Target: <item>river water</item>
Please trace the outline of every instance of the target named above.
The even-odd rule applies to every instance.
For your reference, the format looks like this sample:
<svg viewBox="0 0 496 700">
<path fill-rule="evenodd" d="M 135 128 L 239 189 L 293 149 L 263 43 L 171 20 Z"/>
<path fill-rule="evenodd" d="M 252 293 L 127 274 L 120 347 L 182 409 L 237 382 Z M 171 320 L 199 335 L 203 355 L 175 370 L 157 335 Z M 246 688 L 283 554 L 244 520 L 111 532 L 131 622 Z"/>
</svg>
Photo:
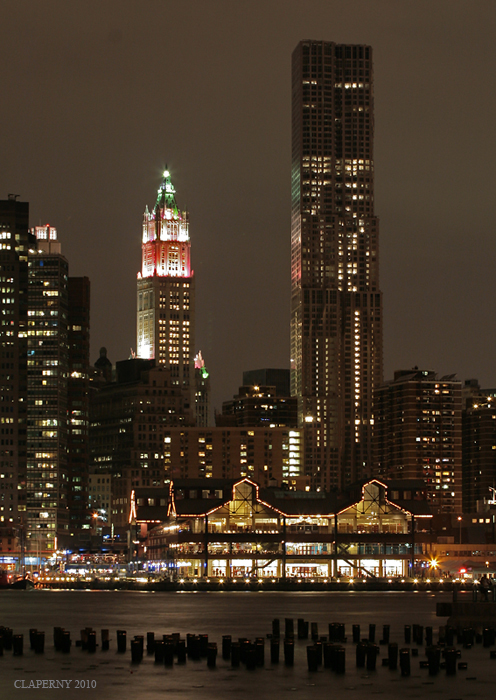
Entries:
<svg viewBox="0 0 496 700">
<path fill-rule="evenodd" d="M 0 625 L 13 628 L 15 634 L 24 634 L 24 655 L 15 657 L 7 650 L 0 659 L 0 700 L 9 698 L 44 700 L 53 698 L 78 699 L 82 696 L 112 700 L 134 698 L 144 699 L 222 700 L 235 697 L 277 700 L 287 697 L 292 700 L 323 699 L 356 700 L 377 695 L 385 699 L 434 697 L 444 700 L 494 697 L 496 677 L 496 660 L 489 660 L 489 651 L 479 644 L 468 650 L 462 649 L 462 660 L 468 662 L 468 669 L 449 677 L 443 671 L 431 678 L 427 670 L 419 668 L 419 660 L 425 658 L 423 649 L 419 649 L 419 659 L 411 658 L 411 674 L 408 678 L 381 666 L 381 656 L 387 655 L 386 647 L 382 646 L 376 672 L 356 668 L 351 625 L 360 624 L 363 638 L 367 636 L 369 623 L 376 624 L 376 643 L 381 639 L 383 624 L 390 624 L 391 640 L 404 647 L 404 624 L 433 626 L 436 640 L 438 627 L 447 621 L 435 615 L 437 602 L 449 602 L 450 593 L 406 592 L 202 592 L 64 591 L 0 591 Z M 222 634 L 253 639 L 271 632 L 273 618 L 280 618 L 282 632 L 286 618 L 303 619 L 319 624 L 319 635 L 328 635 L 328 622 L 340 622 L 346 625 L 346 673 L 341 676 L 321 667 L 317 673 L 308 673 L 306 658 L 307 640 L 295 641 L 295 666 L 285 667 L 281 648 L 281 663 L 271 665 L 269 642 L 266 643 L 265 666 L 249 672 L 243 665 L 234 669 L 221 656 Z M 169 668 L 154 662 L 154 657 L 145 655 L 141 664 L 132 664 L 129 646 L 125 655 L 116 653 L 116 629 L 126 629 L 128 641 L 135 635 L 180 633 L 209 634 L 209 641 L 217 642 L 219 650 L 216 669 L 209 669 L 204 659 Z M 100 629 L 110 629 L 110 651 L 91 654 L 74 645 L 84 627 L 94 628 L 100 641 Z M 73 644 L 69 655 L 56 652 L 53 646 L 53 626 L 60 626 L 70 631 Z M 44 630 L 46 634 L 45 653 L 39 656 L 29 649 L 29 628 Z M 72 681 L 67 687 L 43 687 L 43 681 Z"/>
</svg>

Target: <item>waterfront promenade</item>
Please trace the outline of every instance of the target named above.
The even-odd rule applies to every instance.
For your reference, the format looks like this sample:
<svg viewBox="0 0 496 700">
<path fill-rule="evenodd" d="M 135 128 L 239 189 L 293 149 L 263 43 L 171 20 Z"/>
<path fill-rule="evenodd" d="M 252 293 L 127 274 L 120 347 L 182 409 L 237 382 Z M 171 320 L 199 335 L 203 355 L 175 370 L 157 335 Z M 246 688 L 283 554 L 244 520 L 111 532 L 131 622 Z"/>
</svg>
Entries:
<svg viewBox="0 0 496 700">
<path fill-rule="evenodd" d="M 475 583 L 470 579 L 457 579 L 435 576 L 419 578 L 382 578 L 372 577 L 351 579 L 347 577 L 337 579 L 289 577 L 285 578 L 257 577 L 244 578 L 240 577 L 230 579 L 218 577 L 202 578 L 184 578 L 166 579 L 148 575 L 144 573 L 132 577 L 98 576 L 91 575 L 77 576 L 60 573 L 50 573 L 36 579 L 36 588 L 75 590 L 89 589 L 98 590 L 124 590 L 178 592 L 187 591 L 277 591 L 303 592 L 308 591 L 324 592 L 371 591 L 434 592 L 451 591 L 455 588 L 465 591 L 472 591 Z"/>
</svg>

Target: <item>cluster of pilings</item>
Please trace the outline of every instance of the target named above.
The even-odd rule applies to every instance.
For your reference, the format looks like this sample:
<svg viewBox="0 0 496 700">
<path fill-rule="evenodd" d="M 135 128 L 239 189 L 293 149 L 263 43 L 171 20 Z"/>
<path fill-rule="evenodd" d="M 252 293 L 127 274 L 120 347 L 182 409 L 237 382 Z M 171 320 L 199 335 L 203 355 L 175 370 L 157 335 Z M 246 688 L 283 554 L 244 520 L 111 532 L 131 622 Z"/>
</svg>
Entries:
<svg viewBox="0 0 496 700">
<path fill-rule="evenodd" d="M 419 667 L 427 669 L 432 677 L 444 669 L 447 675 L 455 675 L 457 670 L 467 670 L 467 662 L 460 661 L 461 651 L 457 646 L 467 650 L 478 644 L 489 650 L 489 658 L 496 659 L 496 650 L 489 649 L 496 644 L 496 627 L 486 626 L 480 634 L 472 628 L 440 627 L 435 643 L 433 627 L 416 624 L 403 626 L 404 646 L 400 648 L 397 642 L 390 642 L 390 625 L 382 625 L 382 638 L 376 643 L 376 624 L 368 624 L 367 636 L 363 636 L 360 624 L 353 624 L 351 629 L 355 666 L 374 672 L 383 646 L 388 650 L 382 657 L 381 665 L 404 676 L 410 676 L 412 659 L 419 656 L 419 649 L 425 648 L 425 659 L 419 659 Z M 222 659 L 233 668 L 243 666 L 250 670 L 266 666 L 266 641 L 268 641 L 270 664 L 282 663 L 291 668 L 295 663 L 295 644 L 311 639 L 311 643 L 305 647 L 308 672 L 317 672 L 320 668 L 329 669 L 337 674 L 345 674 L 348 639 L 344 622 L 329 622 L 326 635 L 319 635 L 319 624 L 299 618 L 296 622 L 293 618 L 284 618 L 284 636 L 281 629 L 281 619 L 273 619 L 271 633 L 252 639 L 241 637 L 234 639 L 231 634 L 222 636 Z M 116 633 L 116 653 L 123 656 L 130 648 L 132 664 L 140 664 L 145 654 L 154 658 L 155 663 L 168 667 L 186 664 L 188 660 L 197 661 L 206 660 L 207 667 L 215 669 L 217 661 L 217 643 L 209 641 L 208 634 L 187 634 L 185 639 L 178 633 L 156 636 L 154 632 L 135 636 L 128 641 L 126 630 L 118 629 Z M 101 629 L 99 639 L 96 631 L 89 626 L 80 631 L 79 639 L 75 639 L 75 646 L 91 655 L 99 649 L 103 652 L 110 650 L 110 630 Z M 0 657 L 10 650 L 14 656 L 22 656 L 24 652 L 24 636 L 7 627 L 0 627 Z M 53 644 L 56 651 L 67 655 L 72 649 L 71 633 L 61 627 L 53 627 Z M 29 629 L 29 648 L 37 655 L 45 652 L 45 631 Z"/>
<path fill-rule="evenodd" d="M 437 675 L 440 670 L 445 670 L 447 675 L 455 675 L 457 670 L 467 670 L 468 663 L 460 660 L 461 650 L 456 648 L 455 644 L 462 645 L 464 649 L 471 649 L 474 644 L 481 644 L 486 648 L 493 646 L 496 640 L 496 629 L 492 627 L 485 627 L 480 635 L 472 628 L 440 627 L 437 644 L 433 639 L 433 627 L 415 624 L 404 626 L 404 643 L 409 645 L 413 643 L 417 646 L 400 648 L 396 642 L 390 642 L 390 625 L 383 625 L 382 638 L 376 645 L 376 624 L 369 624 L 367 637 L 362 639 L 360 625 L 356 624 L 352 626 L 352 639 L 355 646 L 355 663 L 357 668 L 365 668 L 369 671 L 375 671 L 381 646 L 387 646 L 387 654 L 382 659 L 382 665 L 392 671 L 400 670 L 402 676 L 409 676 L 411 672 L 411 658 L 419 657 L 419 648 L 423 647 L 425 637 L 425 660 L 419 660 L 419 667 L 428 669 L 431 676 Z M 319 637 L 317 623 L 311 623 L 310 627 L 313 644 L 307 647 L 307 663 L 309 672 L 317 672 L 320 666 L 333 670 L 337 673 L 345 673 L 346 659 L 345 645 L 346 640 L 344 623 L 329 623 L 329 636 Z M 298 623 L 298 639 L 309 639 L 309 623 L 301 619 Z M 286 620 L 286 636 L 293 634 L 293 620 Z M 279 632 L 279 620 L 273 620 L 273 635 Z M 496 659 L 496 650 L 491 650 L 489 655 L 490 659 Z"/>
</svg>

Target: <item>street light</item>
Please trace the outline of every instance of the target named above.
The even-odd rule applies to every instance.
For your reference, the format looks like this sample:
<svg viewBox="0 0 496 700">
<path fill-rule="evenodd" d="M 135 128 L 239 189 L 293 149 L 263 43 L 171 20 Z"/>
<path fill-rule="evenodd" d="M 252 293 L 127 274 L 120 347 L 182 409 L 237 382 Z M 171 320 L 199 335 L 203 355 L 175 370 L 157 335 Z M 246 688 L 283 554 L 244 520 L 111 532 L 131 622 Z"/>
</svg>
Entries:
<svg viewBox="0 0 496 700">
<path fill-rule="evenodd" d="M 99 514 L 98 512 L 94 512 L 91 517 L 92 517 L 93 521 L 93 529 L 95 537 L 97 534 L 98 536 L 98 522 Z"/>
<path fill-rule="evenodd" d="M 462 540 L 462 517 L 460 516 L 458 516 L 457 521 L 458 519 L 459 527 L 459 544 L 461 544 Z"/>
</svg>

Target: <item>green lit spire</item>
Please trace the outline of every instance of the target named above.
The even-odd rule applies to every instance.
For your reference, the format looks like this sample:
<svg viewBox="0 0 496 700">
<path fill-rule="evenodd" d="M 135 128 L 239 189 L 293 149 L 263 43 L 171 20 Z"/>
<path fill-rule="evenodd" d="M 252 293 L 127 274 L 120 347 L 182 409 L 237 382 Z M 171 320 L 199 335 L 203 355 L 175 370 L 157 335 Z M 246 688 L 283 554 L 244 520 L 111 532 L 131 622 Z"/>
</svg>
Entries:
<svg viewBox="0 0 496 700">
<path fill-rule="evenodd" d="M 158 194 L 155 209 L 158 208 L 162 209 L 165 208 L 174 210 L 175 217 L 179 216 L 178 215 L 177 205 L 175 199 L 175 189 L 172 183 L 169 171 L 166 169 L 163 174 L 163 182 L 158 190 Z"/>
</svg>

